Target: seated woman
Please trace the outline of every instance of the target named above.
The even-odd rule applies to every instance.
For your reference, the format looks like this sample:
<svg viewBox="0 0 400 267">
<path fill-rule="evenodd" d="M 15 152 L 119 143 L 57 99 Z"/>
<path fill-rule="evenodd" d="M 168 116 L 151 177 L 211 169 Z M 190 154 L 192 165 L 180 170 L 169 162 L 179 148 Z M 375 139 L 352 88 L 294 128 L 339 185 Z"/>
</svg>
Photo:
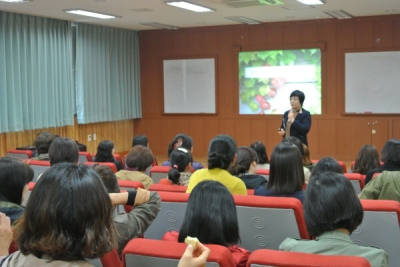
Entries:
<svg viewBox="0 0 400 267">
<path fill-rule="evenodd" d="M 193 142 L 191 137 L 185 134 L 179 134 L 174 137 L 174 139 L 169 143 L 167 154 L 169 159 L 172 152 L 174 150 L 180 147 L 184 148 L 193 153 Z M 204 167 L 201 163 L 192 161 L 192 166 L 195 171 L 196 170 L 204 168 Z M 170 161 L 168 160 L 162 163 L 162 166 L 171 166 Z"/>
<path fill-rule="evenodd" d="M 23 203 L 28 192 L 28 183 L 32 181 L 34 174 L 33 170 L 26 164 L 20 160 L 10 157 L 6 156 L 1 158 L 0 159 L 0 212 L 6 214 L 10 219 L 12 224 L 19 218 L 24 211 L 24 208 L 20 205 Z"/>
<path fill-rule="evenodd" d="M 50 147 L 52 143 L 56 136 L 49 132 L 42 132 L 37 135 L 37 136 L 34 143 L 37 153 L 32 159 L 35 160 L 40 160 L 49 161 L 49 157 L 48 152 Z"/>
<path fill-rule="evenodd" d="M 318 175 L 321 173 L 329 171 L 341 174 L 343 174 L 343 169 L 342 167 L 334 158 L 330 157 L 324 157 L 319 160 L 315 166 L 311 174 L 311 176 Z"/>
<path fill-rule="evenodd" d="M 310 158 L 310 152 L 308 146 L 304 144 L 302 144 L 304 153 L 302 158 L 303 166 L 309 170 L 311 173 L 316 164 L 313 164 Z"/>
<path fill-rule="evenodd" d="M 233 176 L 227 171 L 236 159 L 236 150 L 237 148 L 235 140 L 229 135 L 218 135 L 212 139 L 209 146 L 208 157 L 208 169 L 199 170 L 193 173 L 190 179 L 186 193 L 190 193 L 197 184 L 204 180 L 213 180 L 218 181 L 227 187 L 229 191 L 233 194 L 242 194 L 246 195 L 247 191 L 246 187 L 243 181 L 237 177 Z"/>
<path fill-rule="evenodd" d="M 132 148 L 128 153 L 126 157 L 126 166 L 124 170 L 119 170 L 116 174 L 117 179 L 121 180 L 125 180 L 138 181 L 142 183 L 147 190 L 154 182 L 151 177 L 150 177 L 144 173 L 149 166 L 153 163 L 154 158 L 151 150 L 147 147 L 141 145 L 137 145 Z"/>
<path fill-rule="evenodd" d="M 143 135 L 138 135 L 134 137 L 132 141 L 132 147 L 133 147 L 137 145 L 142 145 L 149 148 L 149 145 L 147 136 Z M 157 166 L 158 164 L 156 159 L 154 156 L 154 160 L 152 166 Z"/>
<path fill-rule="evenodd" d="M 193 190 L 188 200 L 185 216 L 178 236 L 178 232 L 169 232 L 165 234 L 163 240 L 183 242 L 187 236 L 197 237 L 200 242 L 204 244 L 214 244 L 227 247 L 231 251 L 237 267 L 242 267 L 246 266 L 248 256 L 250 255 L 250 252 L 237 246 L 240 241 L 238 222 L 237 218 L 236 207 L 232 196 L 225 186 L 219 182 L 207 180 L 199 183 Z"/>
<path fill-rule="evenodd" d="M 370 181 L 363 189 L 359 196 L 360 199 L 385 200 L 391 200 L 400 201 L 400 171 L 383 171 L 382 173 Z"/>
<path fill-rule="evenodd" d="M 308 231 L 311 235 L 316 237 L 316 240 L 304 240 L 289 238 L 285 239 L 278 249 L 285 251 L 303 252 L 315 254 L 359 256 L 367 259 L 370 263 L 372 267 L 380 267 L 389 266 L 388 259 L 388 255 L 381 249 L 373 247 L 364 247 L 353 243 L 349 236 L 361 223 L 363 219 L 363 210 L 360 202 L 354 191 L 350 181 L 344 175 L 331 172 L 324 172 L 317 175 L 313 175 L 310 180 L 307 187 L 305 200 L 303 204 L 305 220 Z"/>
<path fill-rule="evenodd" d="M 270 167 L 269 162 L 268 156 L 267 154 L 265 145 L 261 142 L 260 141 L 256 141 L 249 146 L 253 149 L 254 149 L 257 154 L 257 156 L 258 160 L 256 169 L 264 169 L 269 170 Z"/>
<path fill-rule="evenodd" d="M 110 162 L 115 164 L 117 171 L 120 171 L 122 168 L 122 163 L 115 159 L 113 155 L 115 154 L 114 142 L 108 140 L 104 140 L 99 143 L 99 144 L 97 148 L 97 152 L 95 157 L 95 161 L 98 162 Z"/>
<path fill-rule="evenodd" d="M 122 209 L 118 206 L 114 206 L 114 215 L 113 222 L 118 234 L 116 236 L 118 247 L 117 249 L 120 256 L 122 255 L 122 251 L 126 245 L 131 239 L 142 236 L 143 234 L 151 224 L 156 217 L 160 209 L 161 199 L 157 192 L 150 192 L 139 187 L 135 192 L 136 196 L 133 209 L 128 214 L 122 207 Z M 107 189 L 108 193 L 120 193 L 120 189 L 114 172 L 108 167 L 103 165 L 96 164 L 92 167 L 100 177 Z"/>
<path fill-rule="evenodd" d="M 93 266 L 84 259 L 100 258 L 115 247 L 114 228 L 112 221 L 113 204 L 121 204 L 116 202 L 112 202 L 102 182 L 96 173 L 86 165 L 76 165 L 72 163 L 59 163 L 45 171 L 33 190 L 24 212 L 16 223 L 14 230 L 15 240 L 20 250 L 8 256 L 3 263 L 2 267 L 21 266 Z M 126 195 L 125 204 L 128 197 Z"/>
<path fill-rule="evenodd" d="M 303 146 L 303 144 L 297 137 L 291 136 L 287 138 L 284 138 L 282 142 L 290 142 L 292 143 L 298 148 L 303 159 L 305 152 Z M 308 183 L 311 173 L 311 171 L 303 164 L 303 160 L 302 159 L 303 170 L 304 174 L 305 182 Z"/>
<path fill-rule="evenodd" d="M 258 160 L 256 152 L 252 148 L 248 147 L 239 147 L 237 150 L 237 157 L 235 163 L 229 168 L 229 172 L 233 175 L 239 177 L 245 184 L 247 189 L 253 189 L 260 185 L 266 185 L 267 181 L 263 176 L 256 174 L 256 169 Z"/>
<path fill-rule="evenodd" d="M 168 179 L 163 179 L 159 182 L 160 184 L 175 185 L 187 186 L 189 182 L 190 176 L 192 175 L 191 170 L 192 157 L 190 151 L 184 148 L 180 147 L 172 151 L 170 158 L 171 168 L 168 173 Z"/>
<path fill-rule="evenodd" d="M 51 165 L 52 166 L 58 163 L 65 162 L 67 162 L 77 164 L 79 163 L 79 149 L 75 141 L 69 138 L 59 137 L 52 142 L 52 143 L 49 149 L 50 166 Z"/>
<path fill-rule="evenodd" d="M 368 184 L 371 180 L 374 174 L 376 173 L 380 173 L 384 171 L 400 171 L 400 140 L 395 139 L 391 139 L 387 141 L 382 149 L 381 154 L 381 160 L 382 160 L 384 164 L 374 169 L 368 171 L 366 175 L 365 182 L 365 184 Z"/>
<path fill-rule="evenodd" d="M 266 186 L 260 186 L 255 188 L 254 195 L 265 196 L 292 197 L 296 198 L 303 202 L 304 194 L 302 187 L 304 183 L 304 173 L 302 163 L 302 158 L 299 149 L 293 144 L 289 142 L 282 142 L 275 147 L 271 155 L 269 181 Z"/>
<path fill-rule="evenodd" d="M 352 166 L 352 172 L 354 173 L 358 173 L 364 175 L 366 175 L 369 170 L 375 169 L 379 167 L 380 163 L 379 154 L 375 146 L 371 145 L 364 145 L 360 149 L 356 158 L 354 166 Z"/>
</svg>

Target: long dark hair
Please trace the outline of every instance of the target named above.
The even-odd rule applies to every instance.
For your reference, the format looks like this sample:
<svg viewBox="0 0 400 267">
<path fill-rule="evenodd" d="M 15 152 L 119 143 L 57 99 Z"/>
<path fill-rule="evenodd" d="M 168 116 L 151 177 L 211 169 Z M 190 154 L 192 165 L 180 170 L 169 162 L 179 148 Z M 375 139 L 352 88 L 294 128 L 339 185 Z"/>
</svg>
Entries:
<svg viewBox="0 0 400 267">
<path fill-rule="evenodd" d="M 189 236 L 197 237 L 201 243 L 210 244 L 215 244 L 225 246 L 236 244 L 240 242 L 239 230 L 235 203 L 231 194 L 226 187 L 219 182 L 215 181 L 208 180 L 198 183 L 190 195 L 187 205 L 186 213 L 184 219 L 179 235 L 178 241 L 183 242 L 186 237 Z"/>
<path fill-rule="evenodd" d="M 218 135 L 211 140 L 208 151 L 208 169 L 220 168 L 221 169 L 227 170 L 230 166 L 234 159 L 236 152 L 237 147 L 235 140 L 231 136 L 227 135 Z"/>
<path fill-rule="evenodd" d="M 34 174 L 33 169 L 20 160 L 7 156 L 0 158 L 0 200 L 13 203 L 21 206 L 22 200 L 22 196 L 24 187 L 33 180 Z"/>
<path fill-rule="evenodd" d="M 96 158 L 96 162 L 114 162 L 114 157 L 112 153 L 112 151 L 114 148 L 114 144 L 112 141 L 106 140 L 104 140 L 100 142 L 97 148 Z"/>
<path fill-rule="evenodd" d="M 25 210 L 17 222 L 15 228 L 16 241 L 19 248 L 24 255 L 32 254 L 39 258 L 45 255 L 51 260 L 70 261 L 76 261 L 86 259 L 100 258 L 114 248 L 116 243 L 114 236 L 115 230 L 112 217 L 113 207 L 104 184 L 94 170 L 87 166 L 70 163 L 59 163 L 46 170 L 38 181 L 31 194 Z"/>
<path fill-rule="evenodd" d="M 302 162 L 302 157 L 299 150 L 295 145 L 290 142 L 282 142 L 275 147 L 271 155 L 270 168 L 269 181 L 266 186 L 269 190 L 270 188 L 274 194 L 291 194 L 297 191 L 301 190 L 304 183 L 304 172 Z"/>
</svg>

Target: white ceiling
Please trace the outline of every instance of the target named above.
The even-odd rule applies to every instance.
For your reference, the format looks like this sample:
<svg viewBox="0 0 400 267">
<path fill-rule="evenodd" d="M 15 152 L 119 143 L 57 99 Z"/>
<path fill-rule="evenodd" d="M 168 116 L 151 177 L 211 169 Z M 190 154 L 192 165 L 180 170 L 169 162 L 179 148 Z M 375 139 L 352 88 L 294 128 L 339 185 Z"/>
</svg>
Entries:
<svg viewBox="0 0 400 267">
<path fill-rule="evenodd" d="M 215 9 L 217 11 L 210 13 L 197 13 L 166 5 L 163 0 L 34 0 L 26 3 L 16 3 L 0 2 L 0 10 L 12 12 L 73 21 L 138 30 L 155 29 L 139 24 L 145 22 L 156 22 L 184 28 L 217 25 L 229 25 L 238 23 L 223 18 L 229 16 L 242 16 L 263 22 L 287 21 L 321 19 L 332 18 L 323 12 L 341 9 L 356 17 L 363 16 L 400 14 L 400 0 L 326 0 L 326 4 L 313 7 L 306 6 L 294 0 L 281 0 L 285 5 L 270 6 L 264 5 L 236 8 L 227 6 L 226 2 L 234 3 L 239 2 L 246 4 L 255 3 L 257 0 L 189 0 L 192 2 Z M 64 9 L 78 8 L 120 16 L 120 19 L 108 20 L 93 19 L 63 12 Z M 131 9 L 147 9 L 151 11 L 136 12 Z"/>
</svg>

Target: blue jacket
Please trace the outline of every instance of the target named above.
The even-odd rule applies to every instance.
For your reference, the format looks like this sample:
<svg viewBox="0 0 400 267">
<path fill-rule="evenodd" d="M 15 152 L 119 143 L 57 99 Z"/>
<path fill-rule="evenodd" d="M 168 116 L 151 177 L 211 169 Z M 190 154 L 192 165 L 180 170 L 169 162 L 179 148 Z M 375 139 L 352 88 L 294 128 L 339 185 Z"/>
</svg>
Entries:
<svg viewBox="0 0 400 267">
<path fill-rule="evenodd" d="M 290 136 L 293 136 L 297 138 L 303 143 L 308 146 L 307 134 L 310 130 L 311 126 L 311 117 L 310 112 L 304 109 L 302 109 L 302 113 L 298 113 L 290 128 Z M 289 110 L 284 113 L 282 123 L 280 128 L 286 130 L 286 126 L 288 119 L 288 114 L 290 110 Z"/>
</svg>

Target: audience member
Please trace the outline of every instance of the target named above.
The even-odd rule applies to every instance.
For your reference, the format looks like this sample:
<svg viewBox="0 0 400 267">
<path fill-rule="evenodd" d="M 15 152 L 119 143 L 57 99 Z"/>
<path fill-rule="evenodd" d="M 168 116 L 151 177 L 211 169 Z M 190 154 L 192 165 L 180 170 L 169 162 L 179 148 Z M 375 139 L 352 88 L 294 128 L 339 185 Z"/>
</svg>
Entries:
<svg viewBox="0 0 400 267">
<path fill-rule="evenodd" d="M 169 232 L 164 236 L 163 240 L 183 242 L 187 236 L 197 237 L 201 243 L 219 245 L 227 247 L 232 253 L 232 255 L 238 267 L 245 267 L 250 252 L 236 245 L 240 242 L 238 222 L 235 203 L 231 194 L 224 185 L 216 181 L 207 180 L 199 183 L 193 190 L 189 198 L 185 215 L 179 234 L 176 232 Z"/>
<path fill-rule="evenodd" d="M 149 147 L 148 140 L 148 138 L 144 135 L 138 135 L 134 137 L 132 141 L 132 147 L 136 146 L 137 145 L 141 145 L 147 147 Z"/>
<path fill-rule="evenodd" d="M 174 139 L 169 143 L 167 154 L 169 159 L 172 152 L 174 150 L 180 147 L 184 148 L 193 153 L 193 145 L 192 138 L 189 136 L 185 134 L 179 134 L 174 137 Z M 201 163 L 193 161 L 192 164 L 193 169 L 196 170 L 204 168 L 204 167 Z M 170 162 L 168 161 L 162 162 L 162 166 L 171 166 Z"/>
<path fill-rule="evenodd" d="M 366 258 L 370 263 L 372 267 L 382 267 L 389 266 L 388 259 L 388 255 L 381 249 L 373 247 L 364 247 L 353 243 L 349 236 L 361 223 L 363 219 L 363 210 L 360 202 L 354 191 L 354 189 L 350 182 L 344 175 L 331 172 L 324 172 L 312 176 L 306 190 L 304 204 L 304 213 L 306 225 L 310 235 L 316 236 L 316 240 L 302 240 L 290 238 L 285 239 L 279 248 L 280 250 L 310 253 L 314 254 L 358 256 Z"/>
<path fill-rule="evenodd" d="M 77 164 L 79 163 L 79 149 L 75 141 L 69 138 L 59 137 L 55 139 L 50 147 L 49 152 L 50 165 L 52 166 L 58 163 L 65 162 Z"/>
<path fill-rule="evenodd" d="M 260 141 L 256 141 L 249 146 L 253 149 L 254 149 L 257 154 L 257 156 L 258 160 L 256 169 L 264 169 L 269 170 L 270 167 L 269 162 L 268 156 L 267 154 L 265 145 L 261 142 Z"/>
<path fill-rule="evenodd" d="M 138 181 L 142 183 L 147 190 L 150 186 L 150 185 L 154 184 L 153 180 L 149 176 L 144 173 L 146 170 L 152 163 L 154 159 L 152 152 L 149 148 L 141 145 L 137 145 L 132 148 L 129 152 L 126 157 L 126 165 L 125 169 L 117 172 L 116 175 L 119 180 L 125 180 Z"/>
<path fill-rule="evenodd" d="M 253 189 L 260 185 L 264 185 L 268 182 L 263 176 L 256 174 L 257 163 L 258 161 L 257 153 L 251 148 L 246 146 L 237 148 L 237 156 L 236 160 L 233 165 L 229 168 L 229 172 L 233 175 L 239 177 L 245 184 L 247 189 Z"/>
<path fill-rule="evenodd" d="M 329 171 L 341 174 L 343 174 L 343 169 L 342 167 L 334 158 L 330 157 L 326 157 L 322 158 L 318 161 L 311 174 L 311 176 L 318 175 L 321 173 Z"/>
<path fill-rule="evenodd" d="M 296 146 L 299 150 L 302 158 L 303 159 L 305 153 L 304 151 L 303 144 L 297 137 L 291 136 L 290 137 L 284 138 L 282 142 L 290 142 Z M 303 170 L 304 174 L 305 181 L 307 184 L 311 175 L 311 171 L 303 165 L 303 160 L 302 159 Z"/>
<path fill-rule="evenodd" d="M 363 189 L 358 198 L 364 199 L 385 200 L 391 200 L 400 201 L 400 171 L 383 171 L 382 173 L 370 181 Z"/>
<path fill-rule="evenodd" d="M 20 250 L 8 256 L 3 263 L 2 267 L 21 266 L 80 266 L 84 267 L 91 266 L 85 259 L 100 258 L 115 247 L 114 228 L 112 221 L 113 204 L 121 204 L 116 201 L 112 202 L 101 180 L 95 172 L 87 166 L 70 163 L 59 163 L 45 171 L 33 190 L 24 212 L 16 223 L 14 230 L 15 240 Z M 129 200 L 134 203 L 134 197 Z M 129 197 L 126 196 L 125 203 Z"/>
<path fill-rule="evenodd" d="M 372 177 L 375 173 L 380 173 L 384 171 L 400 171 L 400 140 L 395 139 L 391 139 L 387 141 L 382 149 L 381 154 L 381 160 L 382 160 L 384 164 L 383 165 L 378 167 L 379 168 L 372 169 L 367 172 L 365 180 L 365 184 L 367 184 L 371 181 Z"/>
<path fill-rule="evenodd" d="M 114 143 L 111 141 L 107 140 L 103 140 L 98 144 L 97 151 L 95 158 L 96 163 L 97 162 L 109 162 L 114 163 L 118 172 L 122 169 L 122 163 L 115 159 L 114 156 L 115 152 Z"/>
<path fill-rule="evenodd" d="M 243 181 L 237 177 L 233 176 L 227 171 L 236 159 L 236 150 L 237 148 L 235 140 L 229 135 L 218 135 L 212 139 L 209 146 L 208 155 L 208 169 L 199 170 L 192 174 L 188 186 L 187 193 L 190 193 L 196 185 L 200 182 L 204 180 L 213 180 L 218 181 L 225 185 L 232 194 L 247 194 L 247 190 L 245 185 Z"/>
<path fill-rule="evenodd" d="M 311 173 L 312 171 L 315 166 L 316 165 L 312 163 L 310 156 L 310 152 L 308 146 L 304 144 L 302 144 L 304 153 L 302 158 L 303 166 L 308 169 Z"/>
<path fill-rule="evenodd" d="M 24 209 L 21 205 L 24 201 L 28 192 L 28 183 L 32 181 L 34 174 L 33 170 L 26 164 L 20 160 L 10 157 L 6 156 L 1 158 L 0 159 L 0 211 L 6 215 L 10 218 L 12 224 L 21 216 L 24 211 Z"/>
<path fill-rule="evenodd" d="M 275 147 L 271 155 L 269 181 L 266 186 L 260 186 L 255 188 L 254 195 L 265 196 L 293 197 L 299 199 L 302 203 L 305 195 L 302 189 L 304 182 L 304 173 L 302 163 L 302 158 L 299 150 L 292 142 L 282 142 Z"/>
<path fill-rule="evenodd" d="M 35 140 L 34 145 L 36 148 L 37 153 L 36 156 L 31 159 L 35 160 L 44 160 L 49 161 L 49 154 L 48 156 L 49 149 L 55 137 L 52 133 L 48 132 L 42 132 L 37 135 L 37 136 Z"/>
<path fill-rule="evenodd" d="M 356 158 L 354 166 L 352 166 L 352 172 L 354 173 L 358 173 L 364 175 L 370 170 L 378 168 L 380 164 L 379 154 L 375 146 L 371 145 L 364 145 L 360 149 Z"/>
<path fill-rule="evenodd" d="M 189 181 L 191 175 L 192 175 L 191 171 L 192 157 L 190 151 L 184 148 L 180 147 L 172 151 L 170 158 L 171 168 L 168 173 L 168 178 L 165 184 L 176 185 L 188 186 Z"/>
<path fill-rule="evenodd" d="M 131 239 L 142 236 L 152 222 L 156 217 L 160 209 L 161 199 L 157 192 L 150 192 L 139 187 L 138 190 L 134 192 L 136 194 L 135 201 L 133 204 L 134 208 L 128 213 L 120 206 L 114 206 L 114 225 L 118 233 L 116 237 L 118 245 L 118 252 L 121 258 L 122 251 L 126 245 Z M 118 185 L 117 179 L 113 171 L 108 167 L 103 165 L 95 164 L 93 168 L 100 177 L 107 189 L 108 193 L 120 193 L 120 189 Z"/>
</svg>

